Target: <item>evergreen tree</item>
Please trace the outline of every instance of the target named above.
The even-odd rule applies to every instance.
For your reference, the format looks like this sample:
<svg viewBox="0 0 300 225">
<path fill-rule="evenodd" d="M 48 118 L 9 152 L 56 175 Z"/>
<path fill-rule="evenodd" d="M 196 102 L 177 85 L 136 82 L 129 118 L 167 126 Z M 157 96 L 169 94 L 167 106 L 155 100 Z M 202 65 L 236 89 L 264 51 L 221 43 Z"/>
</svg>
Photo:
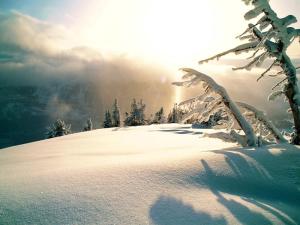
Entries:
<svg viewBox="0 0 300 225">
<path fill-rule="evenodd" d="M 112 120 L 111 115 L 109 110 L 108 109 L 105 113 L 105 118 L 104 119 L 103 126 L 104 128 L 108 128 L 112 127 Z"/>
<path fill-rule="evenodd" d="M 124 122 L 125 126 L 133 126 L 144 125 L 146 124 L 145 117 L 145 113 L 144 113 L 146 105 L 144 104 L 142 100 L 140 100 L 137 104 L 136 99 L 133 99 L 132 103 L 131 104 L 131 109 L 130 113 L 125 112 L 125 118 Z"/>
<path fill-rule="evenodd" d="M 162 106 L 159 111 L 155 113 L 154 117 L 152 121 L 152 123 L 158 124 L 165 123 L 166 121 L 166 119 L 164 115 L 164 110 Z"/>
<path fill-rule="evenodd" d="M 91 118 L 89 118 L 86 122 L 86 124 L 83 129 L 83 131 L 89 131 L 93 129 L 93 126 Z"/>
<path fill-rule="evenodd" d="M 127 126 L 131 126 L 131 117 L 128 112 L 125 112 L 125 116 L 124 125 Z"/>
<path fill-rule="evenodd" d="M 112 109 L 112 127 L 120 127 L 120 113 L 118 105 L 117 99 L 115 99 Z"/>
<path fill-rule="evenodd" d="M 184 114 L 184 112 L 180 109 L 178 107 L 177 103 L 176 103 L 173 108 L 171 112 L 169 114 L 167 119 L 168 123 L 179 123 L 181 120 Z"/>
<path fill-rule="evenodd" d="M 47 128 L 46 138 L 52 138 L 66 135 L 71 133 L 71 126 L 70 124 L 68 125 L 62 120 L 61 119 L 57 119 L 54 124 L 53 124 Z"/>
<path fill-rule="evenodd" d="M 294 134 L 291 138 L 291 143 L 298 145 L 300 145 L 300 93 L 297 76 L 297 71 L 300 67 L 296 65 L 289 55 L 288 49 L 295 40 L 300 37 L 300 29 L 297 29 L 291 25 L 297 22 L 296 16 L 290 15 L 283 17 L 279 17 L 270 4 L 270 0 L 243 0 L 246 5 L 251 5 L 253 8 L 248 11 L 243 17 L 247 20 L 252 20 L 244 32 L 237 37 L 244 43 L 226 51 L 200 61 L 199 62 L 200 64 L 208 62 L 215 59 L 219 59 L 224 56 L 233 53 L 237 54 L 253 52 L 245 65 L 234 68 L 234 70 L 251 70 L 256 67 L 260 69 L 265 62 L 267 65 L 266 69 L 258 76 L 257 81 L 258 81 L 267 76 L 279 78 L 285 76 L 272 87 L 272 92 L 268 100 L 272 100 L 280 96 L 285 96 L 285 98 L 289 104 L 294 123 Z M 191 69 L 187 72 L 191 75 Z M 276 70 L 275 75 L 273 70 Z"/>
<path fill-rule="evenodd" d="M 142 98 L 138 104 L 138 118 L 137 118 L 139 125 L 143 125 L 146 124 L 145 117 L 145 111 L 146 105 L 143 103 Z"/>
</svg>

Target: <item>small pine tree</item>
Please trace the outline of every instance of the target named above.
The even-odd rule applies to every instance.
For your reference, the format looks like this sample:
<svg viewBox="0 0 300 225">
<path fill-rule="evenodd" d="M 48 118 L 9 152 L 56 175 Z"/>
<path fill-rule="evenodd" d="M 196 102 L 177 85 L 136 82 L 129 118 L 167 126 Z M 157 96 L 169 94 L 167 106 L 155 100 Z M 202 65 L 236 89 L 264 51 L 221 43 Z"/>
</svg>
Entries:
<svg viewBox="0 0 300 225">
<path fill-rule="evenodd" d="M 144 125 L 146 124 L 145 117 L 145 111 L 146 105 L 143 103 L 142 98 L 138 104 L 138 118 L 137 118 L 139 125 Z"/>
<path fill-rule="evenodd" d="M 112 122 L 111 115 L 109 110 L 108 109 L 105 113 L 105 118 L 103 123 L 103 127 L 105 128 L 109 128 L 112 127 Z"/>
<path fill-rule="evenodd" d="M 173 108 L 171 112 L 169 114 L 167 119 L 168 123 L 179 123 L 181 120 L 184 114 L 184 112 L 180 109 L 178 107 L 177 103 L 176 103 Z"/>
<path fill-rule="evenodd" d="M 155 113 L 154 117 L 152 121 L 152 123 L 157 124 L 161 124 L 166 122 L 166 119 L 164 115 L 164 110 L 162 106 L 159 111 Z"/>
<path fill-rule="evenodd" d="M 118 105 L 117 99 L 115 99 L 112 109 L 112 127 L 120 127 L 120 113 Z"/>
<path fill-rule="evenodd" d="M 68 125 L 62 120 L 61 119 L 57 119 L 54 124 L 50 125 L 47 129 L 46 137 L 48 138 L 52 138 L 66 135 L 71 133 L 71 126 L 70 124 Z"/>
<path fill-rule="evenodd" d="M 131 112 L 129 113 L 126 112 L 125 114 L 125 118 L 124 122 L 125 126 L 132 126 L 145 125 L 146 123 L 145 117 L 145 113 L 144 113 L 146 105 L 144 104 L 142 100 L 141 100 L 137 103 L 135 99 L 134 98 L 131 104 Z"/>
<path fill-rule="evenodd" d="M 131 124 L 131 118 L 128 112 L 125 112 L 125 116 L 124 125 L 126 126 L 130 126 Z"/>
<path fill-rule="evenodd" d="M 83 129 L 83 131 L 91 131 L 93 128 L 93 126 L 91 118 L 89 118 L 86 122 L 86 124 Z"/>
</svg>

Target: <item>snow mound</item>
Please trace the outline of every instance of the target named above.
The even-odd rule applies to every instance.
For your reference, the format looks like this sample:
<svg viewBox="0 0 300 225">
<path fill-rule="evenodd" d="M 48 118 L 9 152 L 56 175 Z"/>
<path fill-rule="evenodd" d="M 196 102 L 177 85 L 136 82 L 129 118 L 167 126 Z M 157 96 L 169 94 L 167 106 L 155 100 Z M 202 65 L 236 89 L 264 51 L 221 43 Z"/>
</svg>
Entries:
<svg viewBox="0 0 300 225">
<path fill-rule="evenodd" d="M 259 224 L 300 224 L 300 148 L 287 144 L 275 145 L 254 149 L 238 147 L 235 143 L 226 140 L 226 135 L 217 130 L 203 129 L 194 129 L 189 125 L 169 124 L 122 128 L 102 129 L 70 135 L 4 149 L 0 151 L 0 224 L 122 224 L 126 225 L 143 224 L 160 225 Z"/>
</svg>

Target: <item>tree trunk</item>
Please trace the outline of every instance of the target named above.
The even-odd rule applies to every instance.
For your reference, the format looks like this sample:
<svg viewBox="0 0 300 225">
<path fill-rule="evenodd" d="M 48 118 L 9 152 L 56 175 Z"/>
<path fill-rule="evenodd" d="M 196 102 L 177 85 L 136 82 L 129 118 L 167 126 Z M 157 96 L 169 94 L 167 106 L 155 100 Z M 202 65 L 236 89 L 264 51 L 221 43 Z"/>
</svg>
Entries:
<svg viewBox="0 0 300 225">
<path fill-rule="evenodd" d="M 257 145 L 257 139 L 252 127 L 247 120 L 246 120 L 237 106 L 231 99 L 227 93 L 227 91 L 221 86 L 220 86 L 217 84 L 219 86 L 218 91 L 219 89 L 219 92 L 223 98 L 223 102 L 225 105 L 231 112 L 233 116 L 236 120 L 239 125 L 244 132 L 246 137 L 247 145 L 250 147 L 256 147 Z"/>
<path fill-rule="evenodd" d="M 289 57 L 285 54 L 284 54 L 281 60 L 281 66 L 285 73 L 288 79 L 288 83 L 286 89 L 285 94 L 289 102 L 290 107 L 292 112 L 294 123 L 294 134 L 291 141 L 292 144 L 300 145 L 300 114 L 298 101 L 299 100 L 295 99 L 296 94 L 299 94 L 298 86 L 297 83 L 296 70 Z"/>
<path fill-rule="evenodd" d="M 299 108 L 297 103 L 295 102 L 294 97 L 296 93 L 295 87 L 296 86 L 291 83 L 289 83 L 287 88 L 286 93 L 285 93 L 290 105 L 293 116 L 294 124 L 295 127 L 294 134 L 291 141 L 292 144 L 300 145 L 300 113 Z"/>
</svg>

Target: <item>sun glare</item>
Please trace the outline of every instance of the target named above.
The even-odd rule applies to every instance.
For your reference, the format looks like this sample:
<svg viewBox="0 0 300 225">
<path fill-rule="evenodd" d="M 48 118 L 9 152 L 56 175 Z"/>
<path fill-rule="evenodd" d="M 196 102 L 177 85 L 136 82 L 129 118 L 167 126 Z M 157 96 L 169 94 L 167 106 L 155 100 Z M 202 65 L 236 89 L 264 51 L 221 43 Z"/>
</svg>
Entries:
<svg viewBox="0 0 300 225">
<path fill-rule="evenodd" d="M 103 56 L 125 55 L 137 61 L 141 61 L 155 65 L 161 65 L 170 72 L 174 76 L 173 80 L 180 80 L 181 75 L 177 68 L 197 65 L 197 61 L 234 45 L 234 36 L 240 32 L 241 22 L 243 19 L 240 14 L 242 4 L 238 3 L 231 3 L 231 13 L 225 12 L 226 5 L 226 1 L 213 1 L 191 0 L 182 1 L 160 0 L 130 0 L 126 1 L 116 0 L 107 0 L 99 1 L 93 0 L 91 4 L 82 6 L 77 12 L 78 18 L 75 28 L 76 32 L 85 45 L 98 49 Z M 179 103 L 181 99 L 181 88 L 175 88 L 174 101 Z M 223 35 L 230 32 L 232 35 Z M 236 18 L 242 18 L 237 22 Z M 220 42 L 220 36 L 222 36 L 222 41 Z"/>
<path fill-rule="evenodd" d="M 137 0 L 132 0 L 124 1 L 112 0 L 103 5 L 99 6 L 100 3 L 95 1 L 94 6 L 87 9 L 88 11 L 83 11 L 81 21 L 78 25 L 79 32 L 87 44 L 96 47 L 105 53 L 106 52 L 136 56 L 140 59 L 160 62 L 170 66 L 181 66 L 191 61 L 196 62 L 199 58 L 204 57 L 214 51 L 218 51 L 218 44 L 211 44 L 217 41 L 218 32 L 224 33 L 226 28 L 220 27 L 218 19 L 223 15 L 219 15 L 223 10 L 221 6 L 225 4 L 219 2 L 217 6 L 215 2 L 194 0 L 181 1 Z"/>
</svg>

